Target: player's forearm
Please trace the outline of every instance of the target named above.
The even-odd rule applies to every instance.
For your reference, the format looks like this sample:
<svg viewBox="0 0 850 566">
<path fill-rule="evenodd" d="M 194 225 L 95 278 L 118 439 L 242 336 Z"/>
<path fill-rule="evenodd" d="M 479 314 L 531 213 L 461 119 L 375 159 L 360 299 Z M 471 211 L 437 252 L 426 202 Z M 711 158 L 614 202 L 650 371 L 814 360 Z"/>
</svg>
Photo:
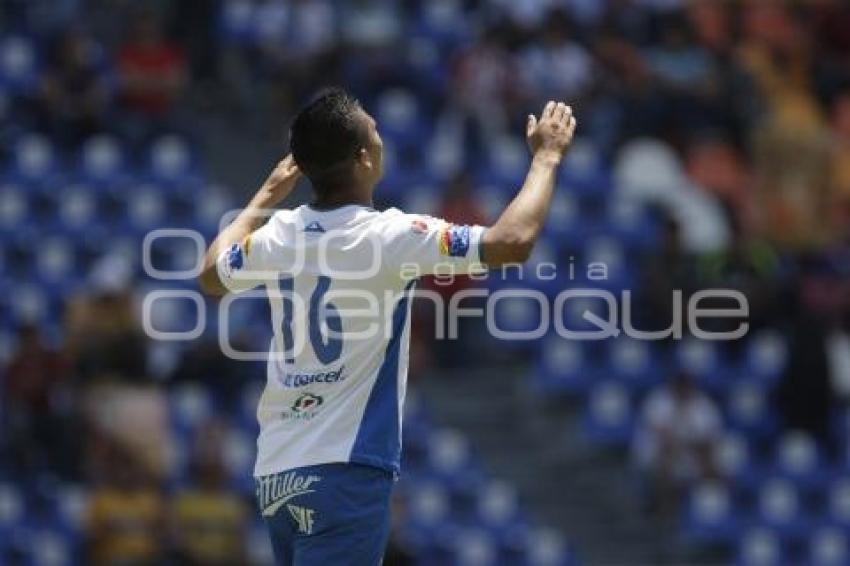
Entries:
<svg viewBox="0 0 850 566">
<path fill-rule="evenodd" d="M 212 295 L 221 295 L 226 294 L 227 290 L 219 279 L 216 266 L 217 260 L 223 252 L 235 243 L 243 243 L 249 235 L 263 224 L 268 217 L 272 208 L 278 204 L 271 194 L 262 188 L 249 203 L 237 216 L 232 223 L 222 230 L 206 251 L 202 272 L 199 278 L 199 284 L 203 291 Z"/>
<path fill-rule="evenodd" d="M 205 254 L 203 268 L 198 280 L 203 291 L 213 295 L 223 295 L 228 291 L 219 279 L 216 264 L 222 252 L 234 244 L 244 242 L 249 235 L 266 221 L 270 215 L 270 211 L 277 207 L 292 191 L 300 175 L 298 168 L 291 153 L 280 161 L 259 190 L 231 224 L 220 233 L 210 246 Z"/>
<path fill-rule="evenodd" d="M 560 156 L 552 152 L 541 151 L 535 155 L 522 188 L 497 221 L 485 234 L 483 238 L 485 260 L 492 268 L 506 263 L 523 262 L 528 258 L 542 229 L 549 210 L 556 179 L 557 169 L 561 160 Z"/>
</svg>

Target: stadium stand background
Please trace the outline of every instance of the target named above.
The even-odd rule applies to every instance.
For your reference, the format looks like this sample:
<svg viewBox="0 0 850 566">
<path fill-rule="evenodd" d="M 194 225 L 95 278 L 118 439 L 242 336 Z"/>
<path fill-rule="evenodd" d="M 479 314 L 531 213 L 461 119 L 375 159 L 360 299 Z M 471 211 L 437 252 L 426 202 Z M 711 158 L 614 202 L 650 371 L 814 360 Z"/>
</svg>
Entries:
<svg viewBox="0 0 850 566">
<path fill-rule="evenodd" d="M 150 312 L 157 329 L 184 333 L 196 326 L 197 305 L 173 293 L 195 289 L 193 280 L 151 278 L 142 265 L 144 235 L 157 228 L 192 228 L 210 239 L 223 213 L 240 204 L 284 149 L 286 117 L 319 86 L 347 85 L 378 119 L 388 158 L 378 202 L 467 222 L 491 220 L 520 184 L 528 158 L 521 136 L 525 116 L 551 98 L 572 100 L 581 124 L 579 138 L 563 169 L 549 224 L 525 275 L 430 287 L 444 294 L 477 283 L 491 290 L 528 286 L 551 298 L 563 289 L 587 287 L 632 291 L 635 326 L 660 329 L 669 325 L 673 289 L 736 288 L 750 301 L 750 333 L 738 341 L 566 341 L 551 332 L 536 341 L 498 341 L 485 335 L 480 322 L 464 320 L 460 342 L 431 341 L 432 312 L 417 305 L 404 462 L 388 564 L 773 563 L 843 564 L 849 562 L 850 478 L 847 455 L 850 383 L 850 10 L 841 0 L 779 1 L 582 0 L 472 1 L 179 0 L 146 3 L 100 0 L 6 0 L 0 4 L 0 267 L 0 564 L 49 565 L 146 561 L 208 564 L 269 563 L 268 541 L 253 508 L 251 470 L 262 364 L 226 360 L 219 352 L 217 306 L 208 302 L 205 336 L 190 342 L 150 341 L 141 330 L 142 304 L 152 291 L 165 291 Z M 671 476 L 665 465 L 678 457 L 644 448 L 674 376 L 691 383 L 700 407 L 679 418 L 710 422 L 698 444 L 676 439 L 698 462 Z M 227 327 L 238 345 L 263 351 L 268 339 L 265 307 L 260 302 L 235 304 Z M 190 270 L 198 251 L 187 238 L 158 239 L 149 254 L 157 270 Z M 500 300 L 495 317 L 504 329 L 533 328 L 539 315 L 531 300 Z M 603 282 L 589 280 L 585 268 L 593 261 L 606 263 L 610 276 Z M 549 261 L 559 265 L 554 281 L 534 269 Z M 569 313 L 572 326 L 583 307 L 603 315 L 597 300 Z M 291 203 L 308 198 L 303 186 Z"/>
</svg>

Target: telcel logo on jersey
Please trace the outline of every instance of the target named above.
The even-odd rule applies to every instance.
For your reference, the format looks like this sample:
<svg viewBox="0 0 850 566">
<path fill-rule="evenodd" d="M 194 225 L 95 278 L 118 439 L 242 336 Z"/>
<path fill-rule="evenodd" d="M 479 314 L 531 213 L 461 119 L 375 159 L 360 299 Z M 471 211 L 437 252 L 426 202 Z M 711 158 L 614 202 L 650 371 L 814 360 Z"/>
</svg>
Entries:
<svg viewBox="0 0 850 566">
<path fill-rule="evenodd" d="M 256 482 L 257 499 L 264 516 L 272 516 L 286 502 L 298 496 L 313 492 L 316 490 L 309 488 L 315 483 L 322 480 L 321 476 L 314 475 L 301 476 L 297 472 L 292 471 L 258 478 Z"/>
<path fill-rule="evenodd" d="M 300 374 L 288 373 L 279 380 L 284 388 L 297 388 L 316 383 L 336 383 L 344 380 L 346 376 L 343 372 L 345 366 L 343 364 L 338 370 L 334 371 L 322 372 L 310 374 Z"/>
<path fill-rule="evenodd" d="M 305 392 L 298 397 L 293 403 L 290 411 L 286 411 L 281 414 L 282 420 L 311 420 L 317 413 L 319 408 L 324 402 L 323 397 L 310 393 Z"/>
</svg>

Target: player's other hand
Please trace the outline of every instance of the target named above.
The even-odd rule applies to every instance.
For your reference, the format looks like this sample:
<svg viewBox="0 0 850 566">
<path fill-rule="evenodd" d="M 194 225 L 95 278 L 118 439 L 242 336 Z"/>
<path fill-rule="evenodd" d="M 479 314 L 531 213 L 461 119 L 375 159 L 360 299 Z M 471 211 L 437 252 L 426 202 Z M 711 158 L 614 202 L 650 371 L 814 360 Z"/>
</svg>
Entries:
<svg viewBox="0 0 850 566">
<path fill-rule="evenodd" d="M 272 200 L 278 202 L 284 199 L 293 189 L 301 173 L 291 154 L 289 154 L 276 165 L 274 169 L 264 183 L 262 189 Z"/>
<path fill-rule="evenodd" d="M 540 155 L 550 157 L 558 163 L 563 158 L 572 141 L 576 126 L 576 120 L 572 113 L 571 107 L 562 102 L 549 101 L 545 106 L 539 119 L 533 115 L 528 116 L 526 136 L 532 155 L 536 156 Z"/>
</svg>

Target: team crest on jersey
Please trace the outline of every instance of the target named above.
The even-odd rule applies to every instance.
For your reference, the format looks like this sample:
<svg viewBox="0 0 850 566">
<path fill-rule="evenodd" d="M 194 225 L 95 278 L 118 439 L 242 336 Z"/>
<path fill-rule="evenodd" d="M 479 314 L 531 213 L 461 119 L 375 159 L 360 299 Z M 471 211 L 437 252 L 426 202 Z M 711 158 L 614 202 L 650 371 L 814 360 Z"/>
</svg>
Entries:
<svg viewBox="0 0 850 566">
<path fill-rule="evenodd" d="M 427 221 L 421 218 L 417 218 L 412 221 L 411 226 L 412 231 L 420 234 L 424 234 L 428 232 L 428 225 Z"/>
<path fill-rule="evenodd" d="M 229 278 L 235 272 L 241 270 L 244 264 L 244 257 L 242 245 L 234 243 L 227 252 L 225 264 L 225 273 Z"/>
<path fill-rule="evenodd" d="M 465 225 L 460 226 L 456 225 L 445 225 L 440 232 L 438 242 L 440 253 L 443 255 L 453 257 L 465 257 L 468 253 L 470 242 L 470 230 L 469 226 Z"/>
<path fill-rule="evenodd" d="M 307 392 L 305 392 L 298 397 L 293 403 L 290 410 L 282 413 L 283 420 L 310 420 L 317 414 L 320 407 L 324 402 L 324 397 Z"/>
</svg>

